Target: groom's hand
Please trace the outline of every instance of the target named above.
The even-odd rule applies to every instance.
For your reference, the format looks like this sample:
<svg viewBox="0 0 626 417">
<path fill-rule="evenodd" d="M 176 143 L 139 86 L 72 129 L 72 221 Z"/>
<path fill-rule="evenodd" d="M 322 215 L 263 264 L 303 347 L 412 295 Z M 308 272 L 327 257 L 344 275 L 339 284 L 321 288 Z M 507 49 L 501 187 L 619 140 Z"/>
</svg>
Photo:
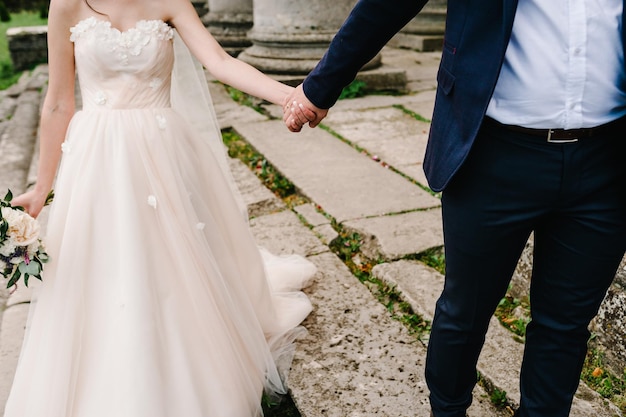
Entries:
<svg viewBox="0 0 626 417">
<path fill-rule="evenodd" d="M 329 109 L 321 109 L 312 104 L 305 95 L 303 90 L 302 85 L 298 85 L 285 99 L 283 107 L 284 112 L 283 119 L 288 129 L 293 132 L 300 132 L 303 126 L 308 123 L 311 128 L 316 127 L 327 114 Z"/>
</svg>

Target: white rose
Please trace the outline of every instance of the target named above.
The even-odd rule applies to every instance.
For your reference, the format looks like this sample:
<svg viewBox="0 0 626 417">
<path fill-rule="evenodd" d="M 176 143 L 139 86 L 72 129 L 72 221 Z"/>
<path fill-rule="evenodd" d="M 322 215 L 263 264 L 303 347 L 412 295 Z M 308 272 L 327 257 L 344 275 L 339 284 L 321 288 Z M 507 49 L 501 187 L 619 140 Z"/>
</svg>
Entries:
<svg viewBox="0 0 626 417">
<path fill-rule="evenodd" d="M 29 256 L 31 259 L 35 256 L 37 252 L 41 247 L 40 242 L 37 240 L 36 240 L 27 247 L 27 252 Z"/>
<path fill-rule="evenodd" d="M 8 207 L 2 207 L 2 214 L 9 224 L 8 235 L 9 239 L 17 246 L 27 246 L 34 242 L 38 239 L 40 231 L 40 225 L 36 220 L 27 213 L 19 210 L 12 209 Z"/>
<path fill-rule="evenodd" d="M 12 239 L 7 239 L 0 247 L 0 255 L 4 256 L 5 257 L 10 257 L 14 253 L 17 248 L 15 244 L 10 240 Z"/>
</svg>

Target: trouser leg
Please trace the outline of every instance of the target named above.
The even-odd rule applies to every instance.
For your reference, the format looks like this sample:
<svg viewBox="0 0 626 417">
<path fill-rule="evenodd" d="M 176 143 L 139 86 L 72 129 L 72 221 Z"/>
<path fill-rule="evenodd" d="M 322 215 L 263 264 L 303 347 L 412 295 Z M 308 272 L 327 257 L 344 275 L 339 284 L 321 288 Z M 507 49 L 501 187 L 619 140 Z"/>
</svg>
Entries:
<svg viewBox="0 0 626 417">
<path fill-rule="evenodd" d="M 586 149 L 567 148 L 570 152 L 565 155 L 566 165 L 576 170 L 567 175 L 568 180 L 562 188 L 564 195 L 568 196 L 568 204 L 562 204 L 536 226 L 534 264 L 530 295 L 532 319 L 527 329 L 525 351 L 521 374 L 521 405 L 518 415 L 522 417 L 567 417 L 577 388 L 587 349 L 589 323 L 596 314 L 624 254 L 626 235 L 626 186 L 622 172 L 623 145 L 607 138 L 597 138 L 606 142 L 605 149 L 587 144 Z"/>
<path fill-rule="evenodd" d="M 582 329 L 595 313 L 624 250 L 624 213 L 622 171 L 618 159 L 623 153 L 624 145 L 608 147 L 607 143 L 555 145 L 508 132 L 483 129 L 467 161 L 443 194 L 442 200 L 447 271 L 444 290 L 437 304 L 428 351 L 426 375 L 431 393 L 431 404 L 436 417 L 461 417 L 471 402 L 471 393 L 476 381 L 476 365 L 489 321 L 500 299 L 504 295 L 520 253 L 531 231 L 537 229 L 538 236 L 536 271 L 540 272 L 546 263 L 555 268 L 565 267 L 557 282 L 569 282 L 570 271 L 579 271 L 579 275 L 589 277 L 589 265 L 605 254 L 607 266 L 602 266 L 602 279 L 587 279 L 590 288 L 580 293 L 594 294 L 589 306 L 573 315 L 565 311 L 563 320 L 577 320 L 576 340 L 579 352 L 586 337 Z M 521 404 L 530 403 L 524 396 L 529 391 L 539 404 L 545 400 L 533 394 L 555 384 L 578 383 L 580 355 L 565 355 L 560 366 L 569 369 L 561 375 L 549 373 L 538 379 L 531 368 L 541 372 L 541 360 L 536 359 L 546 354 L 538 348 L 546 337 L 555 337 L 557 346 L 573 341 L 558 334 L 546 335 L 555 310 L 542 306 L 533 318 L 543 320 L 530 326 L 529 341 L 523 373 L 527 377 Z M 582 209 L 597 214 L 597 221 L 614 231 L 611 236 L 601 233 L 592 238 L 576 227 L 577 216 L 569 217 L 567 209 L 575 210 L 582 195 L 586 193 L 591 204 Z M 565 237 L 570 240 L 561 243 L 579 255 L 565 256 L 563 252 L 551 256 L 552 247 L 545 242 L 558 241 Z M 568 291 L 556 284 L 550 297 L 560 300 L 555 304 L 571 306 L 571 302 L 558 289 Z M 618 197 L 606 198 L 607 209 L 595 206 L 599 195 L 609 192 Z M 531 303 L 546 284 L 536 285 L 534 277 Z M 597 256 L 587 256 L 585 240 L 594 245 Z M 571 401 L 567 393 L 558 409 L 570 409 L 562 403 Z M 534 417 L 547 414 L 527 414 Z M 598 226 L 589 226 L 590 232 Z"/>
</svg>

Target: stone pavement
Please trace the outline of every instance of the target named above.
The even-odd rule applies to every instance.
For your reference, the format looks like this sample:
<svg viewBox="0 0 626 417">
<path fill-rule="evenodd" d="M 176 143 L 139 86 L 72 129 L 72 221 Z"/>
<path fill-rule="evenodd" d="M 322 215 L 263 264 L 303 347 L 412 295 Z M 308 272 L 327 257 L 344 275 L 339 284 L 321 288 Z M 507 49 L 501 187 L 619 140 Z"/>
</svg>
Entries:
<svg viewBox="0 0 626 417">
<path fill-rule="evenodd" d="M 419 340 L 408 331 L 328 247 L 340 231 L 360 234 L 362 241 L 360 257 L 382 262 L 371 271 L 375 277 L 397 288 L 416 313 L 431 320 L 436 300 L 444 281 L 441 273 L 413 259 L 416 254 L 442 246 L 439 199 L 428 191 L 421 166 L 433 104 L 438 54 L 386 48 L 382 58 L 391 71 L 406 70 L 409 92 L 395 96 L 371 96 L 338 102 L 324 122 L 326 129 L 306 129 L 298 135 L 287 132 L 278 118 L 282 109 L 265 105 L 270 117 L 234 102 L 220 85 L 210 84 L 221 127 L 238 133 L 296 186 L 299 193 L 311 202 L 290 209 L 264 186 L 246 166 L 234 159 L 231 166 L 250 210 L 252 230 L 260 245 L 275 253 L 297 253 L 307 256 L 320 269 L 312 285 L 306 290 L 316 308 L 304 323 L 310 333 L 300 341 L 289 378 L 292 396 L 303 417 L 367 417 L 371 416 L 428 417 L 428 391 L 422 374 L 427 340 Z M 0 102 L 0 191 L 10 186 L 16 193 L 24 190 L 36 171 L 34 146 L 37 126 L 36 110 L 40 103 L 45 72 L 44 66 L 18 86 Z M 486 385 L 506 392 L 510 404 L 515 405 L 519 398 L 518 379 L 523 346 L 494 319 L 478 366 Z M 6 399 L 17 359 L 28 308 L 29 293 L 21 289 L 9 297 L 3 293 L 4 308 L 0 336 L 0 409 Z M 571 416 L 621 416 L 617 409 L 581 384 Z M 510 408 L 496 409 L 484 388 L 477 386 L 469 417 L 511 416 Z"/>
</svg>

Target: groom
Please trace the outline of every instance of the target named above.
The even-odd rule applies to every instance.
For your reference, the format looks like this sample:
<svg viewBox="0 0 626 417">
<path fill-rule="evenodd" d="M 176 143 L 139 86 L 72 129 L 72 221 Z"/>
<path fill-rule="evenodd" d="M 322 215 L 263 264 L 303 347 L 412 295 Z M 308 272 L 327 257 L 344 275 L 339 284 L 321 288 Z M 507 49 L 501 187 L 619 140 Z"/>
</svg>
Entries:
<svg viewBox="0 0 626 417">
<path fill-rule="evenodd" d="M 527 329 L 521 381 L 520 417 L 567 417 L 584 362 L 589 334 L 587 326 L 596 313 L 626 249 L 626 116 L 625 26 L 623 0 L 448 0 L 448 14 L 432 124 L 424 165 L 431 189 L 441 191 L 446 261 L 446 285 L 438 301 L 428 348 L 426 374 L 434 417 L 462 417 L 471 402 L 476 378 L 476 365 L 490 318 L 506 290 L 519 257 L 530 234 L 534 231 L 534 266 L 530 293 L 532 320 Z M 426 0 L 360 0 L 333 40 L 324 58 L 286 102 L 285 122 L 292 131 L 299 131 L 306 122 L 316 127 L 360 68 L 425 5 Z"/>
</svg>

